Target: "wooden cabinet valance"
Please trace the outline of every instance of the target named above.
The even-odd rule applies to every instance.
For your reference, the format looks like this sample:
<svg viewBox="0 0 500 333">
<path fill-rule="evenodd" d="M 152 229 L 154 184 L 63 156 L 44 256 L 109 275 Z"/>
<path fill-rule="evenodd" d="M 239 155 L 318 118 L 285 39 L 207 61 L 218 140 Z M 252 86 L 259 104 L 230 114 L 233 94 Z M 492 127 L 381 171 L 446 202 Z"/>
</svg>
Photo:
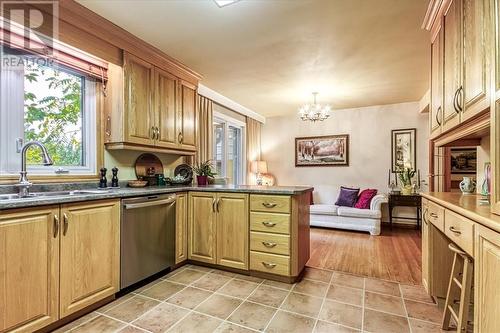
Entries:
<svg viewBox="0 0 500 333">
<path fill-rule="evenodd" d="M 117 68 L 109 74 L 111 84 L 108 84 L 108 95 L 105 102 L 106 145 L 108 149 L 132 149 L 165 152 L 177 153 L 181 155 L 192 155 L 196 150 L 196 86 L 178 78 L 170 73 L 161 69 L 138 57 L 129 53 L 125 53 L 123 69 Z"/>
</svg>

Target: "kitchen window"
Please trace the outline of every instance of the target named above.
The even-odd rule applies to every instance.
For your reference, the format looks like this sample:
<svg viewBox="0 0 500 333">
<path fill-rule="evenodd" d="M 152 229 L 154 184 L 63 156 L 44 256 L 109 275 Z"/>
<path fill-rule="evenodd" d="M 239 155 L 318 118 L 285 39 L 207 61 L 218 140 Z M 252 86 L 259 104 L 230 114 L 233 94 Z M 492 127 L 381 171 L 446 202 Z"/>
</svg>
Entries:
<svg viewBox="0 0 500 333">
<path fill-rule="evenodd" d="M 245 184 L 245 146 L 244 142 L 245 134 L 245 124 L 237 120 L 223 114 L 215 113 L 213 127 L 214 134 L 213 161 L 214 166 L 219 177 L 223 177 L 227 179 L 227 184 L 237 185 Z"/>
<path fill-rule="evenodd" d="M 30 149 L 27 154 L 27 169 L 30 174 L 48 175 L 63 174 L 75 174 L 88 175 L 96 173 L 96 80 L 85 74 L 58 63 L 48 58 L 28 55 L 4 47 L 1 59 L 0 76 L 0 175 L 17 175 L 21 168 L 21 156 L 20 151 L 23 144 L 30 141 L 39 141 L 45 145 L 54 162 L 52 167 L 41 166 L 41 155 L 39 149 Z"/>
</svg>

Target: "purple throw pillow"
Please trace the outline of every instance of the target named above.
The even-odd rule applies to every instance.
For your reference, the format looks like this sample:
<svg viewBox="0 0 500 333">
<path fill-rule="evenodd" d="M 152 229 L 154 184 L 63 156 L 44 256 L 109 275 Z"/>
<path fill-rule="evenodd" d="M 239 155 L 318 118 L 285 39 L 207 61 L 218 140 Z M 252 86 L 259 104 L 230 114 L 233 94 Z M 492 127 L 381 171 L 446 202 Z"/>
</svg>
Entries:
<svg viewBox="0 0 500 333">
<path fill-rule="evenodd" d="M 359 192 L 359 188 L 355 189 L 356 188 L 350 188 L 341 186 L 339 196 L 335 204 L 335 205 L 340 206 L 353 207 L 357 201 Z"/>
<path fill-rule="evenodd" d="M 356 203 L 353 207 L 360 209 L 369 209 L 370 207 L 371 202 L 373 198 L 377 193 L 377 189 L 365 189 L 360 193 Z"/>
</svg>

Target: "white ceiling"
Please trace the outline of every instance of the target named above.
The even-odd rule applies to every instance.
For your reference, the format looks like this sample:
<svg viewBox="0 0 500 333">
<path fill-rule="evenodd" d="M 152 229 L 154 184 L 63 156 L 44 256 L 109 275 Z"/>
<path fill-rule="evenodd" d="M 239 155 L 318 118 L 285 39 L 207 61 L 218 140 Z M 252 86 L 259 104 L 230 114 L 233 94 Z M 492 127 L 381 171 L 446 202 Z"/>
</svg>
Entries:
<svg viewBox="0 0 500 333">
<path fill-rule="evenodd" d="M 346 108 L 397 103 L 419 100 L 428 88 L 429 64 L 429 35 L 420 29 L 428 0 L 242 0 L 220 9 L 212 0 L 147 0 L 143 1 L 121 0 L 77 0 L 83 5 L 162 50 L 203 75 L 203 84 L 245 106 L 266 116 L 296 113 L 299 105 L 312 99 L 311 92 L 319 91 L 319 102 L 329 103 L 335 108 Z"/>
</svg>

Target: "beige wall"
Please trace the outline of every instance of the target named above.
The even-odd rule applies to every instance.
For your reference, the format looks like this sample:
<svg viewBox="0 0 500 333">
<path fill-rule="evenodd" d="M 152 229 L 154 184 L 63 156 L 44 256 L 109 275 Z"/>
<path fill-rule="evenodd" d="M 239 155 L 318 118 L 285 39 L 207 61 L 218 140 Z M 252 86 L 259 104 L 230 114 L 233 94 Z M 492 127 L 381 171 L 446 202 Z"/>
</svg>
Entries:
<svg viewBox="0 0 500 333">
<path fill-rule="evenodd" d="M 120 180 L 129 180 L 136 179 L 135 170 L 134 166 L 136 159 L 143 153 L 138 151 L 118 150 L 105 150 L 105 154 L 104 158 L 105 162 L 105 166 L 108 170 L 108 175 L 111 175 L 110 171 L 115 165 L 120 170 L 118 176 Z M 172 177 L 176 166 L 183 163 L 183 157 L 175 155 L 165 154 L 154 154 L 159 157 L 163 164 L 165 177 Z"/>
<path fill-rule="evenodd" d="M 297 115 L 274 117 L 268 118 L 262 130 L 262 158 L 268 162 L 269 172 L 275 175 L 278 185 L 311 185 L 315 187 L 315 202 L 322 203 L 334 203 L 338 194 L 338 190 L 341 185 L 365 188 L 375 188 L 382 192 L 388 192 L 387 182 L 389 169 L 391 165 L 391 129 L 417 128 L 417 165 L 421 172 L 422 180 L 428 175 L 428 115 L 419 113 L 419 102 L 379 106 L 375 106 L 352 109 L 336 110 L 332 112 L 330 118 L 323 122 L 315 123 L 307 123 L 299 119 Z M 350 165 L 346 167 L 295 167 L 294 154 L 294 138 L 306 136 L 333 135 L 331 134 L 350 134 Z M 427 191 L 427 186 L 422 189 Z"/>
</svg>

